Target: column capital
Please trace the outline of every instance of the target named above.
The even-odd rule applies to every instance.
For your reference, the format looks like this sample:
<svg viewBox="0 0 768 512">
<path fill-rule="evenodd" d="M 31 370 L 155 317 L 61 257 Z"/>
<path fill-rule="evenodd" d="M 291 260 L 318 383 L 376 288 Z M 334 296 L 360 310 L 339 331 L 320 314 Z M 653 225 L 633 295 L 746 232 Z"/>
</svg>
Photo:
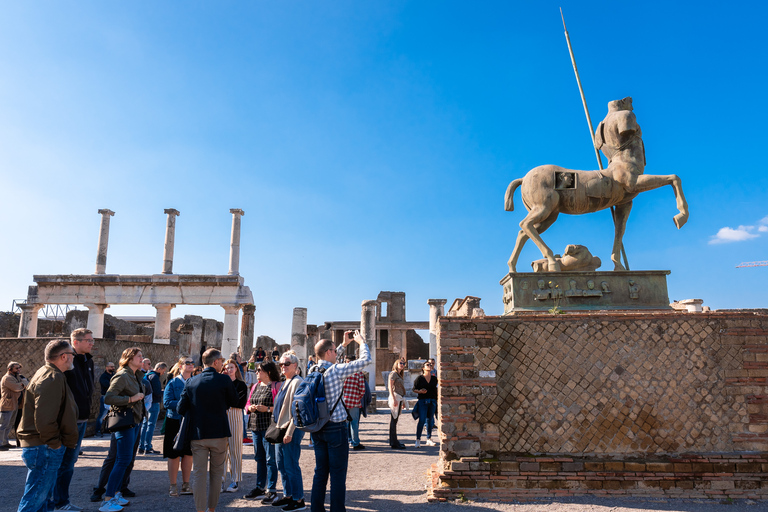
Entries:
<svg viewBox="0 0 768 512">
<path fill-rule="evenodd" d="M 378 301 L 374 300 L 364 300 L 366 301 L 362 301 L 362 307 L 365 308 L 375 307 L 379 305 Z"/>
<path fill-rule="evenodd" d="M 245 215 L 245 214 L 244 210 L 240 209 L 230 209 L 229 212 L 235 215 Z"/>
<path fill-rule="evenodd" d="M 85 303 L 84 306 L 86 307 L 90 310 L 97 310 L 102 313 L 105 309 L 110 307 L 110 305 L 109 304 L 105 304 Z"/>
<path fill-rule="evenodd" d="M 176 304 L 162 303 L 160 304 L 152 304 L 152 306 L 156 308 L 158 310 L 166 310 L 166 308 L 169 312 L 170 310 L 176 307 Z"/>
<path fill-rule="evenodd" d="M 247 304 L 242 307 L 244 315 L 245 314 L 254 314 L 256 309 L 256 306 L 252 304 Z"/>
<path fill-rule="evenodd" d="M 180 215 L 180 212 L 178 210 L 171 208 L 167 209 L 164 209 L 164 213 L 171 215 L 178 216 Z"/>
<path fill-rule="evenodd" d="M 224 310 L 226 315 L 227 314 L 235 314 L 239 312 L 239 310 L 244 306 L 238 304 L 234 305 L 230 304 L 221 304 L 221 306 Z M 255 305 L 254 308 L 255 310 Z"/>
<path fill-rule="evenodd" d="M 114 216 L 115 214 L 115 212 L 109 209 L 100 209 L 99 208 L 98 213 L 102 215 Z"/>
<path fill-rule="evenodd" d="M 443 306 L 447 303 L 447 299 L 428 299 L 427 303 L 428 303 L 429 306 Z"/>
<path fill-rule="evenodd" d="M 45 306 L 44 304 L 34 303 L 30 303 L 26 304 L 17 304 L 17 305 L 22 311 L 23 312 L 29 312 L 36 313 Z"/>
</svg>

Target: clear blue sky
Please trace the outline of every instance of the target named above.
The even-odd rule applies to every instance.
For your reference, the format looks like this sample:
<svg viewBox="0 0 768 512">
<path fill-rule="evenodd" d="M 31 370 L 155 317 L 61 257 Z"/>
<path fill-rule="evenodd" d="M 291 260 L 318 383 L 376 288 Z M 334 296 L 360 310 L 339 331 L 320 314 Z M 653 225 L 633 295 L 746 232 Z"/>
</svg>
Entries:
<svg viewBox="0 0 768 512">
<path fill-rule="evenodd" d="M 768 267 L 735 269 L 741 261 L 768 260 L 768 173 L 766 169 L 766 4 L 757 2 L 405 2 L 313 1 L 129 2 L 3 2 L 0 11 L 0 211 L 3 224 L 0 257 L 0 310 L 10 310 L 12 299 L 23 298 L 34 274 L 89 274 L 94 270 L 101 207 L 113 209 L 107 273 L 160 273 L 166 208 L 178 208 L 175 273 L 227 273 L 231 208 L 244 208 L 241 271 L 255 296 L 257 332 L 287 342 L 293 307 L 308 307 L 310 323 L 359 319 L 361 302 L 385 290 L 407 292 L 408 319 L 427 320 L 427 299 L 479 296 L 488 315 L 503 312 L 500 284 L 524 210 L 504 212 L 503 197 L 507 184 L 539 164 L 552 163 L 581 170 L 597 168 L 557 9 L 563 7 L 594 123 L 605 117 L 607 101 L 631 95 L 646 145 L 648 174 L 680 174 L 691 209 L 690 222 L 679 232 L 671 220 L 676 211 L 671 187 L 645 193 L 636 198 L 624 240 L 632 269 L 669 269 L 670 299 L 701 298 L 714 309 L 767 307 Z M 582 216 L 562 216 L 544 238 L 557 253 L 570 243 L 582 243 L 608 262 L 613 229 L 608 211 Z M 177 307 L 174 317 L 192 312 L 222 319 L 221 308 Z M 153 308 L 112 308 L 108 314 L 153 314 Z M 541 254 L 529 243 L 521 259 L 521 270 Z"/>
</svg>

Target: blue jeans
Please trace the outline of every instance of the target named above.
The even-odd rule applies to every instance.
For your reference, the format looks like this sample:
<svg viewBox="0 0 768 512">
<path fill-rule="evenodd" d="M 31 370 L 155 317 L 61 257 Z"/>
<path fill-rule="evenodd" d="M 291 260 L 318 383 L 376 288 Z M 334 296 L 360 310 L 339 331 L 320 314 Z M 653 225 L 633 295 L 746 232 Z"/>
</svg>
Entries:
<svg viewBox="0 0 768 512">
<path fill-rule="evenodd" d="M 160 403 L 153 403 L 148 410 L 148 416 L 145 417 L 141 424 L 141 431 L 140 436 L 139 449 L 143 450 L 152 449 L 152 441 L 157 420 L 160 408 Z"/>
<path fill-rule="evenodd" d="M 87 424 L 86 422 L 77 423 L 78 433 L 78 440 L 77 445 L 74 449 L 66 448 L 58 471 L 58 475 L 53 490 L 51 508 L 64 506 L 70 503 L 69 496 L 69 488 L 74 472 L 74 466 L 78 459 L 81 448 L 81 444 L 84 437 Z"/>
<path fill-rule="evenodd" d="M 45 445 L 22 449 L 22 458 L 28 470 L 24 492 L 18 507 L 18 512 L 45 512 L 48 507 L 48 500 L 55 484 L 59 468 L 67 448 L 62 446 L 54 450 Z"/>
<path fill-rule="evenodd" d="M 329 422 L 319 431 L 312 434 L 316 463 L 311 494 L 311 512 L 325 512 L 324 504 L 327 485 L 330 475 L 330 512 L 345 512 L 346 481 L 349 453 L 348 439 L 346 422 Z"/>
<path fill-rule="evenodd" d="M 277 445 L 277 466 L 282 478 L 284 496 L 288 496 L 297 501 L 304 499 L 304 492 L 302 475 L 299 460 L 301 453 L 301 444 L 305 432 L 297 429 L 294 432 L 290 443 L 285 443 Z"/>
<path fill-rule="evenodd" d="M 431 439 L 432 431 L 434 427 L 434 419 L 436 408 L 436 400 L 432 399 L 424 399 L 419 401 L 418 405 L 419 407 L 419 417 L 416 434 L 416 439 L 420 441 L 422 430 L 426 421 L 427 429 L 427 439 Z"/>
<path fill-rule="evenodd" d="M 114 433 L 116 444 L 116 460 L 107 482 L 105 496 L 114 497 L 116 492 L 120 491 L 125 473 L 133 460 L 135 441 L 139 433 L 138 425 L 134 427 Z"/>
<path fill-rule="evenodd" d="M 105 494 L 108 480 L 117 458 L 117 440 L 113 432 L 110 436 L 110 443 L 107 455 L 102 465 L 99 476 L 97 487 L 94 488 L 94 492 L 101 495 Z M 138 447 L 139 438 L 138 434 L 135 438 L 131 463 L 126 470 L 123 479 L 121 486 L 121 492 L 127 490 L 130 482 L 130 478 L 134 464 Z"/>
<path fill-rule="evenodd" d="M 360 445 L 359 432 L 359 423 L 360 419 L 361 409 L 357 407 L 347 409 L 348 413 L 352 419 L 348 427 L 349 432 L 348 433 L 351 445 L 354 447 Z"/>
<path fill-rule="evenodd" d="M 256 487 L 267 490 L 272 492 L 276 492 L 277 478 L 278 471 L 277 470 L 275 446 L 264 439 L 264 435 L 266 431 L 252 431 L 253 437 L 254 458 L 257 464 L 257 480 Z"/>
</svg>

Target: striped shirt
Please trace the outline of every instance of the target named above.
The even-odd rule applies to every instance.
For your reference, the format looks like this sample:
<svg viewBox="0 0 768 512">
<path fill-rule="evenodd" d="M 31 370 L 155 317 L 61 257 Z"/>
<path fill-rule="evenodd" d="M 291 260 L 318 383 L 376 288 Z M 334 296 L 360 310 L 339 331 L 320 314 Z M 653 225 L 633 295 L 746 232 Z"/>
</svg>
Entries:
<svg viewBox="0 0 768 512">
<path fill-rule="evenodd" d="M 369 348 L 366 343 L 360 343 L 360 358 L 349 363 L 334 364 L 324 360 L 320 360 L 317 366 L 326 368 L 324 375 L 325 392 L 329 410 L 333 408 L 342 393 L 345 379 L 351 375 L 364 369 L 372 360 Z M 330 419 L 331 422 L 341 422 L 346 420 L 347 414 L 344 408 L 340 403 L 335 409 Z"/>
</svg>

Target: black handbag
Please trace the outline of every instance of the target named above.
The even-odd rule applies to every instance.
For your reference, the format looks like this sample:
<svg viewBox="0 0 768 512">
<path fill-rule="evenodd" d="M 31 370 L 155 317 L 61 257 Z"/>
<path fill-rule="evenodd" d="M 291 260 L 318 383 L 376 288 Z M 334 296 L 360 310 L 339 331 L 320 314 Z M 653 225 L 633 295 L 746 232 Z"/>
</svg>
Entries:
<svg viewBox="0 0 768 512">
<path fill-rule="evenodd" d="M 180 452 L 188 450 L 191 445 L 191 428 L 192 420 L 189 410 L 181 419 L 179 430 L 174 438 L 173 450 Z"/>
<path fill-rule="evenodd" d="M 287 427 L 285 428 L 278 428 L 274 420 L 271 420 L 271 424 L 267 429 L 265 433 L 264 437 L 269 443 L 274 444 L 282 444 L 284 440 L 285 435 L 287 431 Z"/>
<path fill-rule="evenodd" d="M 101 430 L 105 433 L 110 433 L 122 431 L 135 426 L 133 411 L 133 406 L 115 406 L 113 405 L 107 413 L 102 421 Z"/>
</svg>

